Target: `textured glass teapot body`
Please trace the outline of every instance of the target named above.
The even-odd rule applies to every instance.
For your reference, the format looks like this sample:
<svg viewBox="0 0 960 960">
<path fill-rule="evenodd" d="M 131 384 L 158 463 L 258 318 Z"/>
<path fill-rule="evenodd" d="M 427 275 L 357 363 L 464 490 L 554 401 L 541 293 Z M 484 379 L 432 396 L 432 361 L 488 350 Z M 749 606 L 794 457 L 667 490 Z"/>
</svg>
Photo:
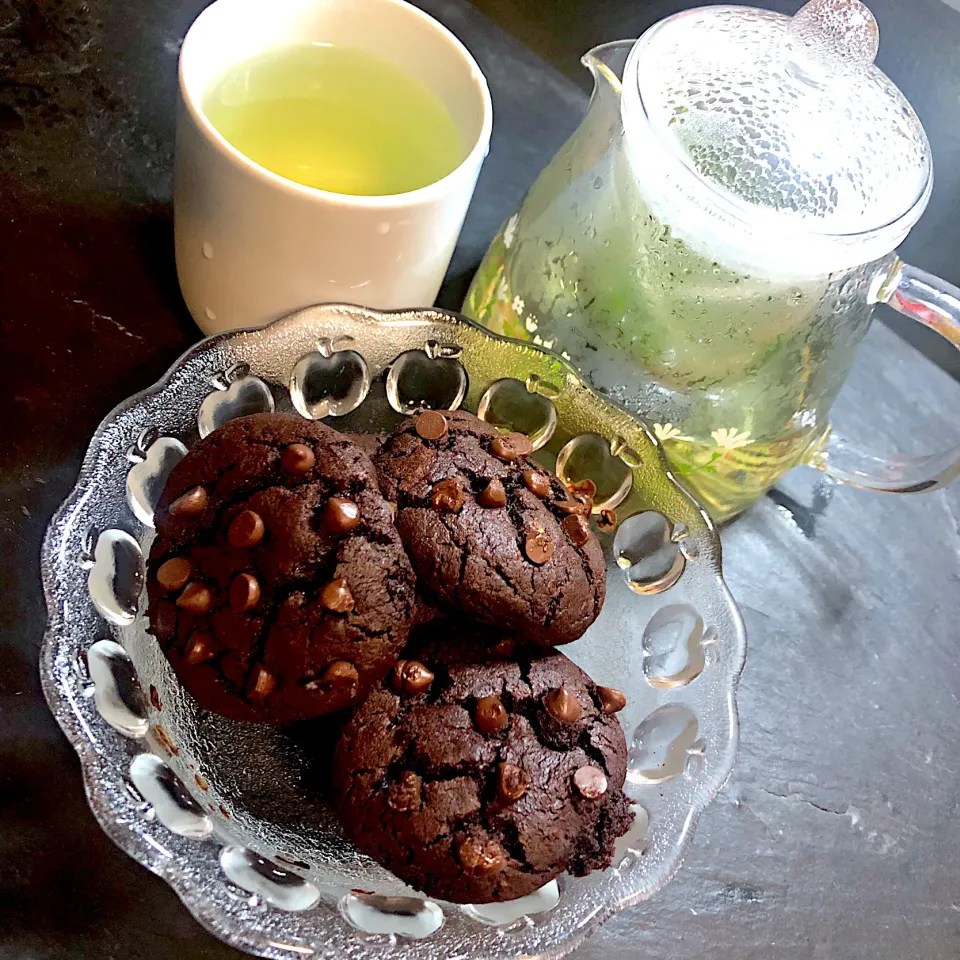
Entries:
<svg viewBox="0 0 960 960">
<path fill-rule="evenodd" d="M 829 432 L 827 414 L 851 366 L 856 347 L 868 329 L 878 278 L 888 272 L 887 259 L 812 276 L 808 262 L 792 264 L 789 249 L 772 259 L 768 249 L 751 264 L 741 242 L 725 247 L 722 230 L 691 231 L 651 189 L 659 175 L 625 136 L 621 118 L 620 73 L 633 42 L 625 41 L 597 48 L 583 59 L 596 80 L 586 119 L 531 188 L 518 213 L 509 219 L 491 246 L 469 292 L 463 311 L 498 332 L 539 343 L 564 355 L 603 393 L 653 423 L 673 462 L 717 520 L 738 513 L 787 470 L 808 458 Z M 776 270 L 758 265 L 778 261 Z"/>
</svg>

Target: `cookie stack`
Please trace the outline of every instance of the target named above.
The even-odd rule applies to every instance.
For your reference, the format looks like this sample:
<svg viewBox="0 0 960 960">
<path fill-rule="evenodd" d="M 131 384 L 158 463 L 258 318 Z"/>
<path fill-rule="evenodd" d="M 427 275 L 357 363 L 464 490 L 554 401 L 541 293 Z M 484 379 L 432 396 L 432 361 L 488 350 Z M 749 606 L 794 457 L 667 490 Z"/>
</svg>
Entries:
<svg viewBox="0 0 960 960">
<path fill-rule="evenodd" d="M 564 870 L 579 875 L 609 865 L 615 841 L 633 820 L 623 790 L 627 750 L 616 712 L 625 705 L 622 693 L 595 683 L 554 647 L 578 639 L 601 612 L 605 587 L 604 555 L 590 527 L 590 492 L 572 492 L 533 460 L 526 436 L 500 433 L 468 413 L 429 411 L 405 421 L 386 439 L 346 436 L 316 422 L 278 413 L 233 420 L 200 442 L 172 472 L 156 516 L 157 532 L 148 567 L 149 623 L 181 682 L 202 707 L 237 720 L 282 724 L 349 709 L 331 762 L 335 802 L 346 832 L 359 848 L 417 889 L 445 900 L 478 903 L 507 900 L 529 894 Z"/>
</svg>

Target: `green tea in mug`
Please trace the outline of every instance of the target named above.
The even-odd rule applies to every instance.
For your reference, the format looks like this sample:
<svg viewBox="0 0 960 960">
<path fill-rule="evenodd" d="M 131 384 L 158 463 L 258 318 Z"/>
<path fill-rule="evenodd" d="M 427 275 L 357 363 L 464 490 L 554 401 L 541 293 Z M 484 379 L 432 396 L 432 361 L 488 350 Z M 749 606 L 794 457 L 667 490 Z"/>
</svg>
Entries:
<svg viewBox="0 0 960 960">
<path fill-rule="evenodd" d="M 213 126 L 238 150 L 259 165 L 287 179 L 322 190 L 349 195 L 378 196 L 406 193 L 442 179 L 460 165 L 467 153 L 459 131 L 444 102 L 424 82 L 384 59 L 357 48 L 319 43 L 272 49 L 230 68 L 208 94 L 202 107 Z"/>
</svg>

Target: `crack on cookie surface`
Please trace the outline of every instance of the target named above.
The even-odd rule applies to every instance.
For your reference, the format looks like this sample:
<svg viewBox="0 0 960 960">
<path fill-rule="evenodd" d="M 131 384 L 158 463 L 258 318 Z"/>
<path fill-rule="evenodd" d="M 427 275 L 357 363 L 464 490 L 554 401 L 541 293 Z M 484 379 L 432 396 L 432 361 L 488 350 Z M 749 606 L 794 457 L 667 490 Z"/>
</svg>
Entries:
<svg viewBox="0 0 960 960">
<path fill-rule="evenodd" d="M 417 434 L 415 417 L 403 422 L 381 447 L 375 460 L 380 484 L 386 496 L 397 504 L 397 525 L 425 593 L 436 606 L 473 617 L 488 625 L 521 634 L 548 646 L 578 639 L 599 614 L 605 594 L 605 561 L 599 544 L 592 532 L 584 544 L 577 545 L 565 534 L 557 504 L 570 498 L 563 484 L 542 466 L 524 456 L 510 463 L 496 458 L 488 447 L 500 433 L 468 413 L 446 412 L 448 431 L 438 440 L 424 440 Z M 451 477 L 459 481 L 466 497 L 459 512 L 439 514 L 429 500 L 433 485 Z M 526 554 L 528 533 L 542 529 L 554 545 L 554 553 L 543 565 L 532 562 Z M 482 507 L 476 498 L 494 476 L 503 483 L 505 507 Z M 526 487 L 522 472 L 530 466 L 550 479 L 549 494 L 542 501 Z"/>
<path fill-rule="evenodd" d="M 422 662 L 436 675 L 429 691 L 411 696 L 381 687 L 349 720 L 334 755 L 334 782 L 342 821 L 355 843 L 402 879 L 428 894 L 468 903 L 510 899 L 532 892 L 562 871 L 585 872 L 608 864 L 614 838 L 626 830 L 632 817 L 620 801 L 626 766 L 626 746 L 619 720 L 598 710 L 594 683 L 562 653 L 520 650 L 516 660 L 500 660 L 472 641 L 443 639 L 445 627 L 433 623 L 402 655 Z M 508 858 L 505 869 L 488 877 L 463 871 L 456 854 L 457 837 L 497 841 Z M 566 740 L 544 732 L 544 694 L 562 684 L 578 699 L 583 711 Z M 485 735 L 476 728 L 474 710 L 478 698 L 496 694 L 508 711 L 509 723 L 503 731 Z M 414 813 L 392 810 L 386 800 L 391 785 L 410 772 L 420 781 L 421 808 Z M 601 766 L 608 778 L 608 790 L 599 801 L 578 797 L 571 781 L 576 769 L 584 765 Z M 525 793 L 514 802 L 504 802 L 497 789 L 500 763 L 516 764 L 530 777 Z M 437 802 L 434 808 L 425 801 L 428 794 Z"/>
<path fill-rule="evenodd" d="M 391 668 L 407 636 L 414 609 L 414 576 L 388 506 L 379 491 L 372 462 L 354 443 L 324 425 L 286 414 L 267 414 L 233 420 L 201 442 L 174 468 L 157 511 L 157 533 L 147 566 L 150 628 L 168 654 L 182 683 L 201 705 L 237 719 L 285 723 L 347 706 L 356 701 Z M 155 579 L 159 566 L 173 555 L 190 561 L 192 578 L 206 583 L 214 593 L 213 606 L 200 617 L 177 607 Z M 247 508 L 263 517 L 267 533 L 251 548 L 235 548 L 226 543 L 225 532 L 233 516 Z M 361 507 L 358 525 L 344 534 L 326 532 L 320 519 L 330 496 L 350 498 Z M 242 572 L 253 574 L 261 591 L 256 608 L 246 613 L 231 610 L 228 595 L 233 577 Z M 325 665 L 340 658 L 356 666 L 360 678 L 352 692 L 340 690 L 318 679 Z M 344 577 L 354 598 L 354 607 L 343 614 L 324 609 L 320 597 L 326 584 Z M 281 452 L 293 442 L 310 446 L 316 461 L 304 474 L 291 476 L 281 465 Z M 197 665 L 186 663 L 183 655 L 194 629 L 206 630 L 215 638 L 216 655 Z M 175 516 L 168 509 L 175 499 L 198 485 L 207 492 L 207 503 L 200 513 Z M 262 664 L 277 677 L 277 685 L 263 703 L 252 701 L 246 690 Z"/>
</svg>

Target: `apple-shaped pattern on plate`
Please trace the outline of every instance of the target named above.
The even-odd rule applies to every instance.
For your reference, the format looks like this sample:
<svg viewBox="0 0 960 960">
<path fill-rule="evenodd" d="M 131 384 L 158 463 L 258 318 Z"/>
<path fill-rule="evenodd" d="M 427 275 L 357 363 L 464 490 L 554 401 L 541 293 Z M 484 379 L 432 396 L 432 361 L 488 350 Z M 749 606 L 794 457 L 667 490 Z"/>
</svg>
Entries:
<svg viewBox="0 0 960 960">
<path fill-rule="evenodd" d="M 320 892 L 316 886 L 298 875 L 279 867 L 271 861 L 242 846 L 229 844 L 221 850 L 219 859 L 221 869 L 228 880 L 250 893 L 262 898 L 268 903 L 286 911 L 298 911 L 310 909 L 320 899 Z"/>
<path fill-rule="evenodd" d="M 354 342 L 352 337 L 339 337 L 334 340 L 323 338 L 317 341 L 317 350 L 301 357 L 294 367 L 289 384 L 289 391 L 294 408 L 305 418 L 314 419 L 344 416 L 359 407 L 370 390 L 370 374 L 364 358 L 355 350 L 342 348 L 343 344 Z"/>
<path fill-rule="evenodd" d="M 249 364 L 241 362 L 210 378 L 215 390 L 204 399 L 199 410 L 197 420 L 200 437 L 204 438 L 230 420 L 254 414 L 274 412 L 275 407 L 274 398 L 267 384 L 259 378 L 250 374 Z"/>
<path fill-rule="evenodd" d="M 486 925 L 508 930 L 518 923 L 526 924 L 531 916 L 548 912 L 556 907 L 560 899 L 560 891 L 557 879 L 554 879 L 529 895 L 512 900 L 499 903 L 473 904 L 462 906 L 463 912 L 472 918 Z"/>
<path fill-rule="evenodd" d="M 406 415 L 422 410 L 457 410 L 468 392 L 468 374 L 459 359 L 463 348 L 454 344 L 442 344 L 430 339 L 422 349 L 405 351 L 395 358 L 390 366 L 386 380 L 386 395 L 391 407 L 397 412 Z"/>
<path fill-rule="evenodd" d="M 698 721 L 693 712 L 683 704 L 671 703 L 660 707 L 647 716 L 635 729 L 628 756 L 627 783 L 634 786 L 663 783 L 684 773 L 691 758 L 695 757 L 702 763 L 703 742 L 698 739 Z"/>
<path fill-rule="evenodd" d="M 526 435 L 531 442 L 534 450 L 540 449 L 550 440 L 557 426 L 557 412 L 551 397 L 555 397 L 559 392 L 557 388 L 540 380 L 536 375 L 532 375 L 524 382 L 514 378 L 504 378 L 496 381 L 489 386 L 479 401 L 477 416 L 489 424 L 507 432 L 515 431 Z"/>
<path fill-rule="evenodd" d="M 590 479 L 596 486 L 593 512 L 598 513 L 603 510 L 613 510 L 628 496 L 634 479 L 628 462 L 631 457 L 639 463 L 639 456 L 620 444 L 613 445 L 604 437 L 595 433 L 585 433 L 571 439 L 559 452 L 556 463 L 556 473 L 567 486 Z"/>
<path fill-rule="evenodd" d="M 111 623 L 120 626 L 130 625 L 135 619 L 144 582 L 144 568 L 142 552 L 138 543 L 130 534 L 122 530 L 110 529 L 97 536 L 96 545 L 91 552 L 89 542 L 92 538 L 92 531 L 88 536 L 88 542 L 80 559 L 80 565 L 89 571 L 87 584 L 89 596 L 98 612 Z"/>
<path fill-rule="evenodd" d="M 128 472 L 126 480 L 127 500 L 134 515 L 146 526 L 153 528 L 155 510 L 167 480 L 172 470 L 186 454 L 186 448 L 178 439 L 160 435 L 154 426 L 142 431 L 137 440 L 126 452 L 127 458 L 133 465 Z"/>
<path fill-rule="evenodd" d="M 189 793 L 180 779 L 160 757 L 145 753 L 134 758 L 130 767 L 130 778 L 135 788 L 151 807 L 160 823 L 176 834 L 193 839 L 203 839 L 211 834 L 213 827 L 212 820 Z"/>
<path fill-rule="evenodd" d="M 679 533 L 663 515 L 654 511 L 645 511 L 628 517 L 621 523 L 614 539 L 613 549 L 617 565 L 626 572 L 628 586 L 637 594 L 657 594 L 665 591 L 677 583 L 685 568 L 685 558 L 677 542 Z"/>
<path fill-rule="evenodd" d="M 94 703 L 101 718 L 111 727 L 127 737 L 138 738 L 145 736 L 149 728 L 146 700 L 131 658 L 121 646 L 114 641 L 103 639 L 93 644 L 87 652 L 86 667 L 94 687 Z"/>
<path fill-rule="evenodd" d="M 716 631 L 711 628 L 705 629 L 702 618 L 692 606 L 686 603 L 667 605 L 658 610 L 649 621 L 644 631 L 642 643 L 644 657 L 643 670 L 648 683 L 656 687 L 674 688 L 687 685 L 697 678 L 703 670 L 706 662 L 705 649 L 716 642 Z"/>
<path fill-rule="evenodd" d="M 387 896 L 357 892 L 352 892 L 345 895 L 339 902 L 340 913 L 352 926 L 366 933 L 398 936 L 414 939 L 422 939 L 436 932 L 443 924 L 445 918 L 438 903 L 413 897 Z"/>
</svg>

